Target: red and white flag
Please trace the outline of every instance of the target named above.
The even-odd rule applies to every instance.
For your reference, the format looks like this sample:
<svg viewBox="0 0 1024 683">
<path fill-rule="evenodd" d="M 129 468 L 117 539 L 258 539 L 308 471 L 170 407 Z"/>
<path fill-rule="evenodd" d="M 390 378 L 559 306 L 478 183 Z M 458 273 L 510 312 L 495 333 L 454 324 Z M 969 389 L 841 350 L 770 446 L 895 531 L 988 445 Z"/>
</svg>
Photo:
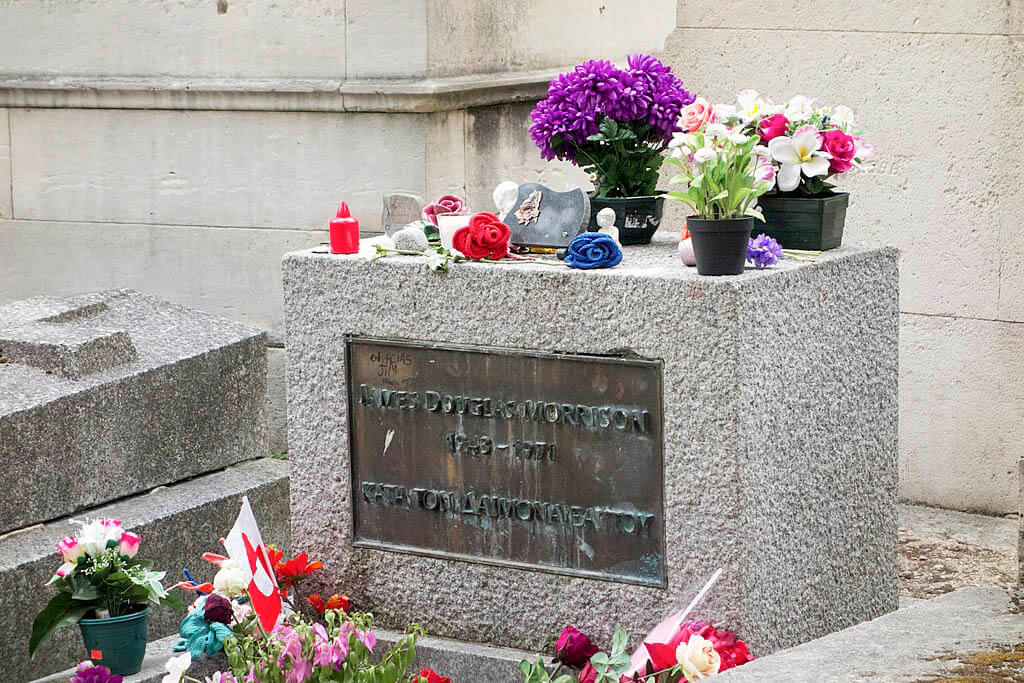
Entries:
<svg viewBox="0 0 1024 683">
<path fill-rule="evenodd" d="M 248 592 L 253 610 L 257 615 L 264 631 L 269 632 L 274 628 L 281 611 L 282 602 L 280 593 L 269 557 L 247 497 L 243 496 L 241 509 L 238 518 L 224 541 L 224 546 L 229 557 L 241 566 L 248 580 Z"/>
</svg>

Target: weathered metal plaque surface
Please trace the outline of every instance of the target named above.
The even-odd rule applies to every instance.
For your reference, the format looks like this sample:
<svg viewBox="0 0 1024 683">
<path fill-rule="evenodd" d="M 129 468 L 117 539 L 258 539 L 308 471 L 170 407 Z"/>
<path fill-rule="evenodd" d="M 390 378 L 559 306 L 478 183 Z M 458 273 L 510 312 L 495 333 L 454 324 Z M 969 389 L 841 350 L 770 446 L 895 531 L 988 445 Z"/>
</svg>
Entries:
<svg viewBox="0 0 1024 683">
<path fill-rule="evenodd" d="M 500 349 L 427 345 L 352 337 L 348 341 L 350 448 L 355 546 L 365 547 L 655 586 L 665 586 L 664 503 L 662 440 L 662 364 L 658 361 L 522 352 Z"/>
</svg>

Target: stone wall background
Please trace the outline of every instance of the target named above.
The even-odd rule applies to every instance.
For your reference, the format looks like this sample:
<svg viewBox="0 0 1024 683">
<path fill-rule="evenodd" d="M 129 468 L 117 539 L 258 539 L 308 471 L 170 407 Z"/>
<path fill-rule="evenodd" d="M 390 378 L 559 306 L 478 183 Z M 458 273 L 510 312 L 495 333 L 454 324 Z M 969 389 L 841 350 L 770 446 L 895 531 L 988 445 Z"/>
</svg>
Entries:
<svg viewBox="0 0 1024 683">
<path fill-rule="evenodd" d="M 721 102 L 748 86 L 780 100 L 799 93 L 853 106 L 881 156 L 874 174 L 853 179 L 846 239 L 892 243 L 901 247 L 901 495 L 909 501 L 1006 514 L 1017 509 L 1015 466 L 1024 429 L 1024 239 L 1015 219 L 1024 214 L 1024 172 L 1016 123 L 1024 117 L 1024 5 L 1008 0 L 875 0 L 843 4 L 822 0 L 769 0 L 759 3 L 706 0 L 529 0 L 511 6 L 467 0 L 297 0 L 285 4 L 245 0 L 148 0 L 128 6 L 91 0 L 0 1 L 0 301 L 126 285 L 263 328 L 269 332 L 270 412 L 275 447 L 284 448 L 284 375 L 280 256 L 326 239 L 325 226 L 341 198 L 347 198 L 368 232 L 378 228 L 382 192 L 466 192 L 474 206 L 488 208 L 491 189 L 499 180 L 586 183 L 578 170 L 542 162 L 525 132 L 529 110 L 553 72 L 590 56 L 617 59 L 637 50 L 659 51 L 693 90 Z M 681 212 L 673 210 L 665 229 L 677 228 Z"/>
</svg>

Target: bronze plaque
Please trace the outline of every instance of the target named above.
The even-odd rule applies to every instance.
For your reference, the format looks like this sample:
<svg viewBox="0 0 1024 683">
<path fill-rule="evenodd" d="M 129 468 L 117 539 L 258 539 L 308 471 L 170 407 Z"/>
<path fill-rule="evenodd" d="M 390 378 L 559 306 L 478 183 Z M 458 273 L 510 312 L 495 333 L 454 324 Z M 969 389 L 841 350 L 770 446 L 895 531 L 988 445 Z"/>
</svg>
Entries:
<svg viewBox="0 0 1024 683">
<path fill-rule="evenodd" d="M 664 587 L 665 571 L 662 433 L 662 365 L 660 361 L 420 344 L 361 338 L 348 338 L 350 449 L 355 546 Z"/>
</svg>

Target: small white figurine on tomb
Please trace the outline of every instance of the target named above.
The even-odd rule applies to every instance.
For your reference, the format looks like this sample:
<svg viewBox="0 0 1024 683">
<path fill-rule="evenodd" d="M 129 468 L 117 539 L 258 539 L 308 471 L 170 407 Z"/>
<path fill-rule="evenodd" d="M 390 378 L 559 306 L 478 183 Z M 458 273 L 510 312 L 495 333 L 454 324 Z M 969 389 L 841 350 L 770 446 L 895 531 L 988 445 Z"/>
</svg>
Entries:
<svg viewBox="0 0 1024 683">
<path fill-rule="evenodd" d="M 615 241 L 621 245 L 619 237 L 619 230 L 615 225 L 616 215 L 614 209 L 607 207 L 602 209 L 597 213 L 596 220 L 599 227 L 598 232 L 612 236 Z"/>
<path fill-rule="evenodd" d="M 498 218 L 504 220 L 505 216 L 509 213 L 514 206 L 518 198 L 518 191 L 519 185 L 515 182 L 506 180 L 497 185 L 492 194 L 493 200 L 498 212 Z"/>
</svg>

